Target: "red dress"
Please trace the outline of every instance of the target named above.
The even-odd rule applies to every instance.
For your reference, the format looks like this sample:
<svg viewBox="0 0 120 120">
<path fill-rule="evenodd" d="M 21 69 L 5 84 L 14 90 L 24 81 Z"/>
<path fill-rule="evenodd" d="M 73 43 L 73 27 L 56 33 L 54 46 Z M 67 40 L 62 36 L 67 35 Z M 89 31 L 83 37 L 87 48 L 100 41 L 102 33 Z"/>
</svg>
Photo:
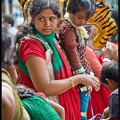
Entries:
<svg viewBox="0 0 120 120">
<path fill-rule="evenodd" d="M 91 94 L 88 107 L 88 114 L 87 112 L 88 119 L 92 118 L 95 115 L 99 113 L 103 114 L 103 110 L 107 107 L 108 107 L 108 102 L 110 93 L 111 93 L 108 88 L 107 88 L 101 83 L 100 89 L 99 91 L 95 91 L 93 88 L 93 92 L 92 90 Z M 93 71 L 95 76 L 99 78 L 100 78 L 101 68 L 102 70 L 102 65 L 100 56 L 96 53 L 95 52 L 95 51 L 87 46 L 86 47 L 86 58 L 89 62 Z"/>
</svg>

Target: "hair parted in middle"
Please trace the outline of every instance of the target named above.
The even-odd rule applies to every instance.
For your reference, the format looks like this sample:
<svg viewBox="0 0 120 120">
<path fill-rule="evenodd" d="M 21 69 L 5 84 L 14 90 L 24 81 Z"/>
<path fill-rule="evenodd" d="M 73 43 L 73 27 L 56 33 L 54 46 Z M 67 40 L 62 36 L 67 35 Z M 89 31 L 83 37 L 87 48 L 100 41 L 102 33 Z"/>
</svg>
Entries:
<svg viewBox="0 0 120 120">
<path fill-rule="evenodd" d="M 96 8 L 95 4 L 95 0 L 69 0 L 69 1 L 67 8 L 67 12 L 72 12 L 70 13 L 74 14 L 81 10 L 85 10 L 87 13 L 88 18 L 90 18 L 94 13 Z M 65 14 L 65 8 L 66 10 L 65 6 L 66 8 L 66 3 L 68 0 L 64 0 L 63 5 L 64 3 L 63 10 L 64 8 L 64 13 L 62 14 Z"/>
<path fill-rule="evenodd" d="M 61 13 L 59 5 L 59 2 L 56 0 L 31 0 L 30 11 L 31 18 L 32 17 L 34 17 L 39 14 L 42 10 L 47 9 L 52 9 L 53 13 L 59 18 L 61 17 Z"/>
</svg>

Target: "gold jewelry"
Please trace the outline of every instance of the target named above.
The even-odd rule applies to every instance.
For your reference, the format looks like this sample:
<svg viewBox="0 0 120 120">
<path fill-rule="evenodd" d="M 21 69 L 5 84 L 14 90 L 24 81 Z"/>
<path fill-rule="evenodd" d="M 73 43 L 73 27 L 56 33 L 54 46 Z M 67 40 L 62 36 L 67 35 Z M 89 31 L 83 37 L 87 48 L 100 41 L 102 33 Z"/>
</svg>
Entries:
<svg viewBox="0 0 120 120">
<path fill-rule="evenodd" d="M 85 71 L 83 67 L 82 68 L 78 70 L 74 70 L 73 73 L 75 75 Z"/>
<path fill-rule="evenodd" d="M 82 115 L 80 116 L 86 116 L 86 113 L 84 112 L 79 113 Z"/>
<path fill-rule="evenodd" d="M 72 77 L 69 77 L 70 82 L 73 88 L 74 87 L 75 87 L 74 81 L 73 81 Z"/>
</svg>

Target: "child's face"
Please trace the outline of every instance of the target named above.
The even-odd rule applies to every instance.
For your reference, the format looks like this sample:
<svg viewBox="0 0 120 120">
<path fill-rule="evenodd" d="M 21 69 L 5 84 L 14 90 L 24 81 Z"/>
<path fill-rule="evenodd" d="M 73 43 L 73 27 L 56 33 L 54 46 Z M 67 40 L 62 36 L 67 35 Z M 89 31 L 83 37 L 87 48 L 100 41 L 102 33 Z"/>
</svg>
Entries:
<svg viewBox="0 0 120 120">
<path fill-rule="evenodd" d="M 34 24 L 37 30 L 44 35 L 49 35 L 50 34 L 56 29 L 57 25 L 58 18 L 57 17 L 53 12 L 51 9 L 47 9 L 43 10 L 35 17 Z"/>
<path fill-rule="evenodd" d="M 86 24 L 87 24 L 88 20 L 86 11 L 80 11 L 74 14 L 70 13 L 70 17 L 74 25 L 78 26 L 82 26 Z"/>
<path fill-rule="evenodd" d="M 103 84 L 112 92 L 116 89 L 118 88 L 118 83 L 117 83 L 112 80 L 106 78 L 106 80 L 108 84 Z"/>
</svg>

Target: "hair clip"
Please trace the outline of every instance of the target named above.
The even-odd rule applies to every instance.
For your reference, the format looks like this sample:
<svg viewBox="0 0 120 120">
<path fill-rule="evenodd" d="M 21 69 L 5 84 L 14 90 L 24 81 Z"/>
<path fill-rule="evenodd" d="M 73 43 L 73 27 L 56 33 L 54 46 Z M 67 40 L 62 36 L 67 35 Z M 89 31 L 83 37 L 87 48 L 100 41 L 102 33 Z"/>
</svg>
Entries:
<svg viewBox="0 0 120 120">
<path fill-rule="evenodd" d="M 86 0 L 82 0 L 83 3 L 86 3 Z"/>
<path fill-rule="evenodd" d="M 100 3 L 95 3 L 95 6 L 98 7 Z"/>
</svg>

